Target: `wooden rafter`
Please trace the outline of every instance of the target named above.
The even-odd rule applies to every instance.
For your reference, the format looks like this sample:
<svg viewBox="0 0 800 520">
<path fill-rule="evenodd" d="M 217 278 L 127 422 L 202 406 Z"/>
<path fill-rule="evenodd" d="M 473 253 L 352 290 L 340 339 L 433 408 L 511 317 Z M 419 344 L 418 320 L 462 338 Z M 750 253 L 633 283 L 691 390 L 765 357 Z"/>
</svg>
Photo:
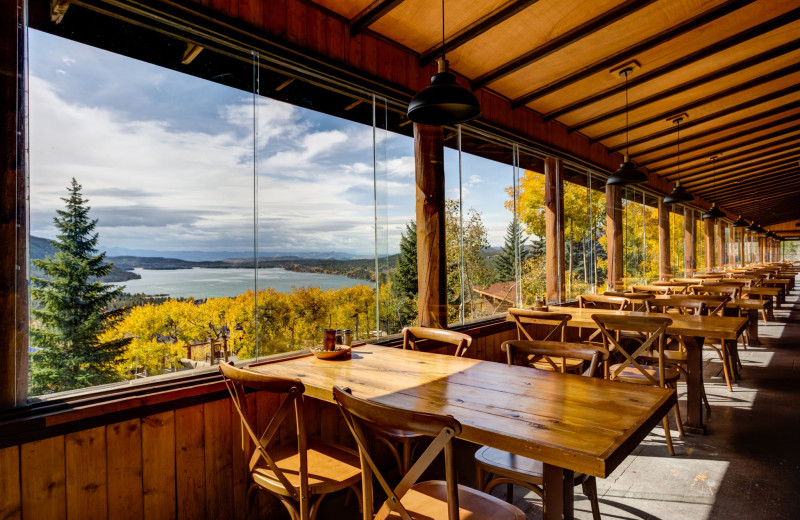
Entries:
<svg viewBox="0 0 800 520">
<path fill-rule="evenodd" d="M 627 0 L 621 4 L 597 17 L 590 20 L 572 29 L 561 35 L 550 40 L 545 44 L 524 54 L 510 62 L 476 78 L 472 83 L 472 89 L 478 89 L 533 63 L 590 35 L 644 7 L 650 4 L 655 0 Z"/>
<path fill-rule="evenodd" d="M 376 0 L 353 18 L 350 22 L 350 32 L 351 36 L 355 36 L 364 29 L 375 22 L 403 2 L 403 0 Z"/>
<path fill-rule="evenodd" d="M 729 172 L 722 176 L 718 175 L 715 181 L 712 175 L 708 175 L 701 179 L 695 180 L 682 180 L 682 184 L 690 191 L 697 191 L 706 192 L 708 187 L 713 195 L 714 189 L 714 182 L 716 182 L 717 189 L 732 182 L 749 177 L 754 174 L 769 173 L 773 173 L 780 170 L 795 168 L 797 165 L 797 156 L 793 158 L 785 158 L 761 164 L 758 164 L 748 168 L 744 168 Z"/>
<path fill-rule="evenodd" d="M 736 203 L 740 195 L 740 190 L 747 190 L 748 199 L 751 199 L 776 188 L 792 188 L 797 186 L 798 178 L 799 173 L 788 168 L 778 183 L 766 185 L 765 181 L 767 176 L 772 174 L 754 177 L 747 180 L 735 183 L 724 191 L 718 191 L 716 198 L 718 203 L 722 203 L 728 201 L 731 203 Z"/>
<path fill-rule="evenodd" d="M 540 0 L 515 0 L 508 3 L 503 7 L 472 23 L 445 40 L 444 51 L 449 52 L 463 45 L 539 1 Z M 438 45 L 423 52 L 420 61 L 420 66 L 424 67 L 436 60 L 442 53 L 442 47 Z"/>
<path fill-rule="evenodd" d="M 716 166 L 717 179 L 721 179 L 729 173 L 736 172 L 748 167 L 752 164 L 759 165 L 763 165 L 772 163 L 793 155 L 800 154 L 800 148 L 793 145 L 781 147 L 780 149 L 768 154 L 750 153 L 742 156 L 730 157 L 718 160 Z M 691 182 L 690 179 L 705 176 L 708 174 L 713 174 L 713 166 L 706 164 L 701 164 L 681 172 L 681 177 L 682 183 L 687 184 Z"/>
<path fill-rule="evenodd" d="M 753 154 L 758 153 L 765 158 L 778 153 L 800 147 L 800 135 L 789 136 L 789 137 L 750 148 L 744 149 L 739 152 L 724 156 L 724 160 L 745 160 Z M 678 172 L 676 171 L 660 176 L 669 180 L 675 180 L 678 176 Z M 710 153 L 709 155 L 697 156 L 691 160 L 696 161 L 709 156 L 720 155 L 720 153 Z M 680 174 L 683 179 L 684 173 L 700 167 L 698 164 L 697 166 L 682 169 Z M 658 173 L 658 170 L 650 170 Z M 687 160 L 686 163 L 691 162 Z"/>
<path fill-rule="evenodd" d="M 606 71 L 647 51 L 737 10 L 751 3 L 756 0 L 730 0 L 709 10 L 680 23 L 629 47 L 624 50 L 585 67 L 550 83 L 515 100 L 511 106 L 521 106 L 595 74 Z"/>
<path fill-rule="evenodd" d="M 778 97 L 800 91 L 800 85 L 795 85 L 761 97 L 756 104 L 753 99 L 743 103 L 691 121 L 683 124 L 683 129 L 687 129 L 723 116 L 729 115 L 748 107 L 761 103 L 770 101 Z M 730 123 L 726 125 L 721 125 L 706 132 L 705 135 L 712 135 L 717 132 L 749 122 L 785 112 L 785 111 L 800 107 L 800 101 L 794 101 L 784 105 L 778 106 L 771 109 Z M 660 131 L 638 138 L 630 140 L 629 146 L 633 146 L 671 134 L 674 132 L 671 128 Z M 612 151 L 618 151 L 626 148 L 625 143 L 608 148 Z M 589 140 L 593 142 L 597 140 Z"/>
<path fill-rule="evenodd" d="M 776 19 L 770 20 L 742 32 L 734 36 L 713 44 L 649 72 L 645 72 L 628 80 L 628 88 L 631 89 L 687 66 L 700 60 L 721 52 L 798 19 L 789 17 L 776 25 Z M 800 48 L 800 40 L 795 40 L 697 78 L 690 80 L 629 104 L 629 110 L 634 110 L 670 96 L 738 72 L 793 51 Z M 544 121 L 549 121 L 568 113 L 595 103 L 624 91 L 625 85 L 621 84 L 612 88 L 574 102 L 564 107 L 551 112 L 544 116 Z M 619 107 L 593 119 L 612 117 L 624 113 L 626 107 Z M 570 128 L 573 132 L 594 123 L 585 122 Z"/>
</svg>

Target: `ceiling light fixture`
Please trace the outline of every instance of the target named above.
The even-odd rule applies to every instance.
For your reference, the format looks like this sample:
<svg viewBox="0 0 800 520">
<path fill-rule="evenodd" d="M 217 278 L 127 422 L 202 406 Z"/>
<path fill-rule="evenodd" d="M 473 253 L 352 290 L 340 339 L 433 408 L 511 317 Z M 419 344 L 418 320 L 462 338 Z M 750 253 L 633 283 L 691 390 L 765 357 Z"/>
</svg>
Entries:
<svg viewBox="0 0 800 520">
<path fill-rule="evenodd" d="M 711 208 L 706 212 L 702 214 L 702 219 L 716 219 L 725 217 L 725 214 L 716 206 L 716 202 L 712 202 Z M 713 197 L 716 198 L 716 179 L 715 181 L 716 174 L 715 167 L 717 156 L 710 157 L 713 162 L 713 174 L 712 172 L 713 180 Z"/>
<path fill-rule="evenodd" d="M 609 185 L 628 185 L 644 183 L 648 180 L 647 175 L 636 167 L 629 157 L 629 147 L 628 129 L 629 125 L 628 102 L 628 75 L 633 72 L 633 67 L 625 67 L 618 73 L 625 78 L 625 103 L 626 125 L 625 124 L 626 151 L 623 161 L 619 169 L 608 178 L 606 184 Z"/>
<path fill-rule="evenodd" d="M 677 168 L 678 178 L 674 188 L 670 194 L 669 194 L 663 199 L 664 203 L 675 204 L 673 203 L 688 202 L 693 201 L 694 197 L 683 188 L 680 184 L 680 124 L 684 118 L 678 117 L 673 120 L 673 123 L 677 128 L 676 132 L 677 136 Z"/>
<path fill-rule="evenodd" d="M 481 115 L 480 105 L 475 95 L 470 91 L 457 83 L 455 75 L 449 72 L 445 52 L 444 0 L 442 0 L 442 56 L 438 61 L 438 72 L 431 79 L 431 84 L 416 95 L 409 104 L 407 115 L 408 119 L 416 123 L 439 126 L 462 123 L 475 119 Z"/>
</svg>

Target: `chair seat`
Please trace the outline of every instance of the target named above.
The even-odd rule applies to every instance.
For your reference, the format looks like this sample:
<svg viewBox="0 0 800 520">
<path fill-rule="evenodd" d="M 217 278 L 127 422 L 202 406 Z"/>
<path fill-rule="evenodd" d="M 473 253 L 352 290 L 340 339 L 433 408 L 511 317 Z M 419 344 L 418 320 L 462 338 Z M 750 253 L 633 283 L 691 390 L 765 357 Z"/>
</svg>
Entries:
<svg viewBox="0 0 800 520">
<path fill-rule="evenodd" d="M 517 455 L 501 450 L 485 446 L 477 450 L 474 457 L 477 463 L 483 466 L 485 470 L 496 475 L 524 481 L 539 486 L 543 486 L 543 465 L 541 461 Z M 587 475 L 580 473 L 574 473 L 574 479 L 575 485 L 581 485 L 586 479 Z"/>
<path fill-rule="evenodd" d="M 564 358 L 566 366 L 564 370 L 567 372 L 575 371 L 579 371 L 583 364 L 583 360 L 571 358 Z M 545 359 L 541 359 L 530 364 L 537 369 L 547 371 L 555 371 L 554 367 Z M 562 358 L 553 357 L 552 359 L 553 363 L 557 366 L 559 371 L 562 369 Z"/>
<path fill-rule="evenodd" d="M 525 520 L 525 515 L 520 509 L 497 498 L 458 484 L 459 512 L 459 520 Z M 446 481 L 427 481 L 416 484 L 401 498 L 401 502 L 412 518 L 421 520 L 434 519 L 448 519 Z M 401 519 L 399 514 L 393 512 L 386 518 L 393 519 Z"/>
<path fill-rule="evenodd" d="M 343 447 L 316 441 L 309 441 L 307 452 L 309 489 L 310 494 L 324 494 L 338 491 L 358 482 L 361 477 L 360 459 L 357 454 Z M 299 472 L 300 460 L 297 451 L 297 444 L 276 447 L 270 451 L 270 455 L 292 485 L 298 488 L 300 484 Z M 253 478 L 257 484 L 274 493 L 286 495 L 287 493 L 273 471 L 269 470 L 264 459 L 260 458 L 252 473 Z"/>
<path fill-rule="evenodd" d="M 640 370 L 635 367 L 627 366 L 613 379 L 615 380 L 629 383 L 651 385 L 653 384 Z M 679 372 L 677 368 L 669 367 L 665 367 L 665 382 L 668 383 L 676 382 L 679 378 Z M 659 373 L 657 367 L 643 366 L 643 369 L 657 381 L 659 380 Z M 622 364 L 617 364 L 610 367 L 610 373 L 613 374 Z"/>
</svg>

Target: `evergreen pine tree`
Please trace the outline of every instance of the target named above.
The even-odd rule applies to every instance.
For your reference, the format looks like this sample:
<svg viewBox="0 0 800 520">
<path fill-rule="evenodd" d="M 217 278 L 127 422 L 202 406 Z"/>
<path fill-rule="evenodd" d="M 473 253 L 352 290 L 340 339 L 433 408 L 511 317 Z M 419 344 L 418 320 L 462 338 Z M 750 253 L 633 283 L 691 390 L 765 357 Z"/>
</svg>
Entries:
<svg viewBox="0 0 800 520">
<path fill-rule="evenodd" d="M 397 262 L 397 266 L 392 279 L 392 289 L 395 297 L 398 302 L 397 308 L 398 320 L 402 326 L 411 325 L 417 317 L 417 300 L 418 286 L 417 263 L 417 229 L 415 221 L 411 221 L 406 226 L 405 232 L 401 234 L 400 245 L 400 252 Z"/>
<path fill-rule="evenodd" d="M 58 210 L 54 222 L 59 234 L 53 243 L 55 251 L 53 257 L 34 261 L 47 278 L 32 277 L 31 293 L 35 304 L 31 311 L 34 321 L 30 330 L 31 344 L 38 349 L 31 355 L 31 394 L 36 395 L 111 382 L 119 379 L 114 364 L 128 340 L 101 342 L 100 337 L 118 313 L 107 314 L 105 309 L 123 289 L 104 284 L 97 280 L 110 272 L 113 265 L 104 262 L 106 254 L 97 252 L 98 233 L 92 233 L 98 221 L 88 217 L 90 208 L 81 194 L 81 187 L 73 177 L 67 198 L 62 198 L 66 205 L 64 210 Z"/>
<path fill-rule="evenodd" d="M 495 272 L 498 282 L 513 281 L 515 278 L 515 243 L 519 242 L 520 264 L 524 263 L 530 254 L 530 251 L 526 243 L 528 238 L 524 236 L 518 222 L 513 220 L 507 227 L 507 233 L 501 253 L 495 258 L 494 265 Z"/>
</svg>

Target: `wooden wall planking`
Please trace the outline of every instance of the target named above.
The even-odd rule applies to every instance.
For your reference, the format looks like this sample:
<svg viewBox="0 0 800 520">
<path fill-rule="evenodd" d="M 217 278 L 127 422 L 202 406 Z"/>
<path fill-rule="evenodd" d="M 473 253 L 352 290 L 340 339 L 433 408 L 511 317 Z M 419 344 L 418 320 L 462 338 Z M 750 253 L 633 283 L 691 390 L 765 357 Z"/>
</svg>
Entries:
<svg viewBox="0 0 800 520">
<path fill-rule="evenodd" d="M 142 481 L 144 518 L 150 520 L 163 520 L 176 518 L 176 461 L 175 438 L 175 411 L 170 411 L 145 417 L 141 421 L 142 459 Z"/>
<path fill-rule="evenodd" d="M 106 427 L 101 426 L 68 434 L 64 436 L 65 456 L 66 511 L 68 519 L 83 519 L 90 520 L 107 518 L 108 514 L 107 501 L 107 490 L 108 476 L 107 472 Z"/>
<path fill-rule="evenodd" d="M 108 493 L 108 519 L 141 519 L 143 515 L 142 444 L 142 423 L 140 419 L 134 419 L 110 425 L 106 429 L 107 467 Z"/>
<path fill-rule="evenodd" d="M 18 446 L 13 446 L 0 449 L 0 480 L 0 519 L 7 520 L 19 520 L 21 516 L 20 475 L 20 450 Z"/>
</svg>

